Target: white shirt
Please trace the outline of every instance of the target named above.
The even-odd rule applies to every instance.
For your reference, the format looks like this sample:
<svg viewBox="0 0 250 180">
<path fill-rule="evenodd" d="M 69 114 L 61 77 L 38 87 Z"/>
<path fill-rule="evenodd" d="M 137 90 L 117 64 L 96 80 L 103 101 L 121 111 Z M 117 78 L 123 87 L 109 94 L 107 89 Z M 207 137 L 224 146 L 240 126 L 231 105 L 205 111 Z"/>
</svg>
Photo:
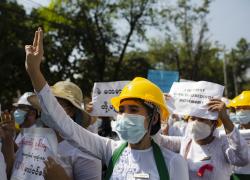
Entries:
<svg viewBox="0 0 250 180">
<path fill-rule="evenodd" d="M 250 129 L 246 129 L 248 130 L 240 130 L 241 135 L 244 137 L 247 142 L 248 146 L 248 159 L 249 161 L 247 165 L 242 167 L 239 167 L 235 166 L 233 172 L 236 174 L 246 174 L 250 175 Z"/>
<path fill-rule="evenodd" d="M 243 166 L 248 163 L 248 151 L 247 146 L 245 141 L 240 134 L 237 128 L 233 128 L 235 129 L 230 133 L 225 136 L 215 136 L 215 138 L 210 144 L 204 145 L 198 145 L 195 141 L 191 141 L 190 149 L 187 155 L 187 159 L 189 171 L 189 176 L 190 180 L 229 180 L 232 173 L 232 165 Z M 187 137 L 176 137 L 164 136 L 160 135 L 155 138 L 160 145 L 180 153 L 184 157 L 186 149 L 188 143 L 191 139 Z M 206 170 L 202 178 L 196 175 L 200 167 L 206 164 L 212 164 L 213 168 L 212 172 Z"/>
<path fill-rule="evenodd" d="M 182 120 L 178 121 L 175 122 L 175 124 L 174 122 L 172 126 L 170 126 L 168 133 L 169 136 L 184 136 L 185 134 L 187 124 L 188 123 Z"/>
<path fill-rule="evenodd" d="M 43 111 L 51 116 L 52 120 L 50 121 L 44 121 L 48 126 L 55 129 L 60 132 L 64 139 L 68 140 L 76 146 L 81 150 L 87 152 L 100 159 L 101 159 L 108 165 L 114 151 L 116 149 L 124 142 L 120 141 L 116 141 L 107 138 L 101 137 L 86 130 L 71 120 L 69 116 L 65 113 L 63 109 L 52 94 L 50 89 L 47 83 L 43 88 L 38 94 L 41 106 Z M 144 171 L 150 175 L 149 179 L 154 180 L 160 179 L 158 173 L 151 148 L 144 150 L 140 151 L 131 149 L 127 147 L 122 154 L 120 158 L 115 166 L 111 179 L 120 180 L 126 180 L 128 176 L 134 175 L 136 173 L 144 173 Z M 188 179 L 188 172 L 186 163 L 184 159 L 179 155 L 162 148 L 161 148 L 169 174 L 171 180 L 184 180 Z M 123 163 L 123 159 L 130 163 L 129 166 Z"/>
<path fill-rule="evenodd" d="M 0 143 L 0 176 L 1 180 L 7 180 L 6 169 L 6 165 L 4 157 L 1 151 L 2 147 L 1 141 Z"/>
<path fill-rule="evenodd" d="M 63 167 L 67 174 L 68 175 L 75 180 L 101 180 L 102 174 L 102 165 L 100 160 L 91 156 L 85 152 L 81 151 L 64 140 L 59 143 L 58 144 L 57 152 L 58 152 L 56 159 L 57 163 L 58 163 Z M 23 133 L 21 131 L 15 141 L 18 147 L 20 146 L 20 143 L 23 137 Z"/>
<path fill-rule="evenodd" d="M 66 141 L 64 140 L 58 144 L 58 151 L 59 159 L 60 163 L 66 171 L 68 175 L 74 179 L 75 180 L 101 180 L 102 174 L 102 166 L 101 161 L 93 157 L 86 153 L 81 151 L 70 144 Z"/>
</svg>

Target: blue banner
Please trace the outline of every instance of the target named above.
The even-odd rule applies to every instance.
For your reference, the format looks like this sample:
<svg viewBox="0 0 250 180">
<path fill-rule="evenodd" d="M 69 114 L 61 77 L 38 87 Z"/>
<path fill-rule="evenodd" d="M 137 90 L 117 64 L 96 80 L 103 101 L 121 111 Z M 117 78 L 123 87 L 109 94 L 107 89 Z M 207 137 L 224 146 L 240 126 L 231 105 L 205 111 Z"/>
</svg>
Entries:
<svg viewBox="0 0 250 180">
<path fill-rule="evenodd" d="M 149 70 L 148 72 L 148 76 L 147 78 L 158 86 L 160 87 L 163 92 L 167 93 L 169 92 L 171 87 L 173 83 L 173 82 L 177 82 L 179 79 L 179 72 L 175 71 L 171 71 L 157 70 Z"/>
</svg>

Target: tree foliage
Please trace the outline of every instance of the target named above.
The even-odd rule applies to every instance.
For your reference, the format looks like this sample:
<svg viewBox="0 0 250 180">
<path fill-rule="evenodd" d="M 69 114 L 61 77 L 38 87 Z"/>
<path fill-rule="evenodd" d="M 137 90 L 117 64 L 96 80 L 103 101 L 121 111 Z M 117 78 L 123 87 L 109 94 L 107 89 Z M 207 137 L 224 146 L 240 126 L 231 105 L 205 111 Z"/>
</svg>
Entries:
<svg viewBox="0 0 250 180">
<path fill-rule="evenodd" d="M 179 71 L 181 78 L 193 80 L 205 80 L 223 84 L 223 49 L 211 41 L 208 37 L 209 28 L 207 22 L 207 15 L 209 14 L 210 0 L 203 0 L 195 3 L 190 0 L 178 0 L 173 6 L 158 0 L 119 0 L 115 1 L 107 0 L 52 0 L 48 7 L 42 7 L 35 9 L 29 14 L 13 0 L 2 0 L 0 4 L 0 63 L 0 79 L 2 83 L 0 91 L 0 103 L 11 106 L 12 98 L 18 96 L 18 92 L 22 93 L 33 89 L 24 68 L 24 45 L 32 43 L 33 33 L 38 26 L 42 26 L 45 32 L 44 43 L 45 53 L 42 69 L 49 84 L 68 79 L 78 84 L 86 95 L 90 96 L 93 82 L 131 79 L 136 76 L 146 77 L 148 69 L 155 68 Z M 226 55 L 227 61 L 228 88 L 232 96 L 250 87 L 249 81 L 246 77 L 246 72 L 249 67 L 249 42 L 242 38 L 236 46 Z M 149 39 L 146 32 L 153 28 L 159 29 L 161 39 Z M 138 50 L 138 45 L 147 43 L 149 50 Z"/>
<path fill-rule="evenodd" d="M 14 2 L 4 0 L 0 2 L 0 49 L 0 80 L 1 84 L 0 95 L 0 103 L 6 105 L 4 106 L 11 107 L 12 99 L 18 96 L 18 94 L 22 93 L 25 91 L 31 91 L 32 87 L 24 67 L 24 61 L 25 57 L 24 46 L 27 42 L 31 42 L 28 23 L 29 19 L 25 11 L 21 6 Z"/>
</svg>

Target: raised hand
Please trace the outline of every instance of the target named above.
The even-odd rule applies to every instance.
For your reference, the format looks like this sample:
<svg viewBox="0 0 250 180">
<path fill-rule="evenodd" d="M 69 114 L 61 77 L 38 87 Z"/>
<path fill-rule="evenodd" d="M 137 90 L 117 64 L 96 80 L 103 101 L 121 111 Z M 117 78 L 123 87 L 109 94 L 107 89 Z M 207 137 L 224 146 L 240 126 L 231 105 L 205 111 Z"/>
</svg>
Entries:
<svg viewBox="0 0 250 180">
<path fill-rule="evenodd" d="M 41 28 L 39 27 L 37 31 L 36 30 L 33 42 L 33 45 L 26 45 L 25 48 L 26 56 L 26 60 L 25 64 L 27 72 L 30 73 L 32 71 L 37 71 L 35 70 L 40 69 L 40 66 L 42 59 L 44 51 L 43 50 L 43 32 Z"/>
<path fill-rule="evenodd" d="M 231 132 L 232 132 L 233 128 L 234 130 L 234 126 L 233 124 L 229 118 L 228 113 L 227 115 L 226 107 L 225 103 L 219 99 L 211 99 L 208 104 L 209 110 L 213 112 L 217 112 L 216 111 L 219 113 L 218 116 L 222 122 L 224 127 L 227 134 Z"/>
<path fill-rule="evenodd" d="M 2 123 L 1 121 L 0 124 L 0 138 L 4 139 L 9 136 L 9 137 L 13 138 L 15 134 L 15 121 L 13 115 L 14 114 L 12 114 L 7 111 L 5 111 L 5 112 L 1 114 Z"/>
<path fill-rule="evenodd" d="M 33 45 L 27 45 L 25 46 L 26 58 L 25 64 L 26 70 L 28 73 L 32 82 L 34 89 L 38 92 L 46 85 L 46 81 L 43 75 L 40 70 L 40 66 L 44 52 L 43 49 L 43 32 L 41 28 L 37 28 L 39 29 L 35 32 L 34 42 L 33 40 Z"/>
<path fill-rule="evenodd" d="M 85 110 L 89 113 L 91 113 L 93 110 L 93 102 L 91 102 L 93 101 L 89 102 L 86 106 Z"/>
</svg>

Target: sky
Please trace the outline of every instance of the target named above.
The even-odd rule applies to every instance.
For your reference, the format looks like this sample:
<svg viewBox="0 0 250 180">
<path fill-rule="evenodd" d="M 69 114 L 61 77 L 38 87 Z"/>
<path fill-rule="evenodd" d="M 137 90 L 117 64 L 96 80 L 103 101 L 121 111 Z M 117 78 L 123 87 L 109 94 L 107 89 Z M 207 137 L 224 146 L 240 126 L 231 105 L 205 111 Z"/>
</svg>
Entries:
<svg viewBox="0 0 250 180">
<path fill-rule="evenodd" d="M 208 23 L 209 24 L 210 32 L 212 36 L 211 39 L 216 40 L 223 44 L 225 44 L 227 48 L 231 48 L 235 46 L 235 45 L 241 37 L 242 37 L 246 38 L 250 43 L 250 0 L 214 0 L 216 1 L 212 2 L 210 10 L 211 10 Z"/>
<path fill-rule="evenodd" d="M 234 47 L 240 38 L 246 38 L 250 43 L 250 0 L 215 0 L 211 3 L 210 12 L 208 19 L 208 23 L 210 31 L 209 32 L 209 38 L 213 41 L 218 41 L 220 45 L 225 45 L 226 49 L 229 50 Z M 21 4 L 29 11 L 32 7 L 47 6 L 50 0 L 16 0 Z M 148 36 L 153 37 L 155 32 L 153 30 Z"/>
</svg>

